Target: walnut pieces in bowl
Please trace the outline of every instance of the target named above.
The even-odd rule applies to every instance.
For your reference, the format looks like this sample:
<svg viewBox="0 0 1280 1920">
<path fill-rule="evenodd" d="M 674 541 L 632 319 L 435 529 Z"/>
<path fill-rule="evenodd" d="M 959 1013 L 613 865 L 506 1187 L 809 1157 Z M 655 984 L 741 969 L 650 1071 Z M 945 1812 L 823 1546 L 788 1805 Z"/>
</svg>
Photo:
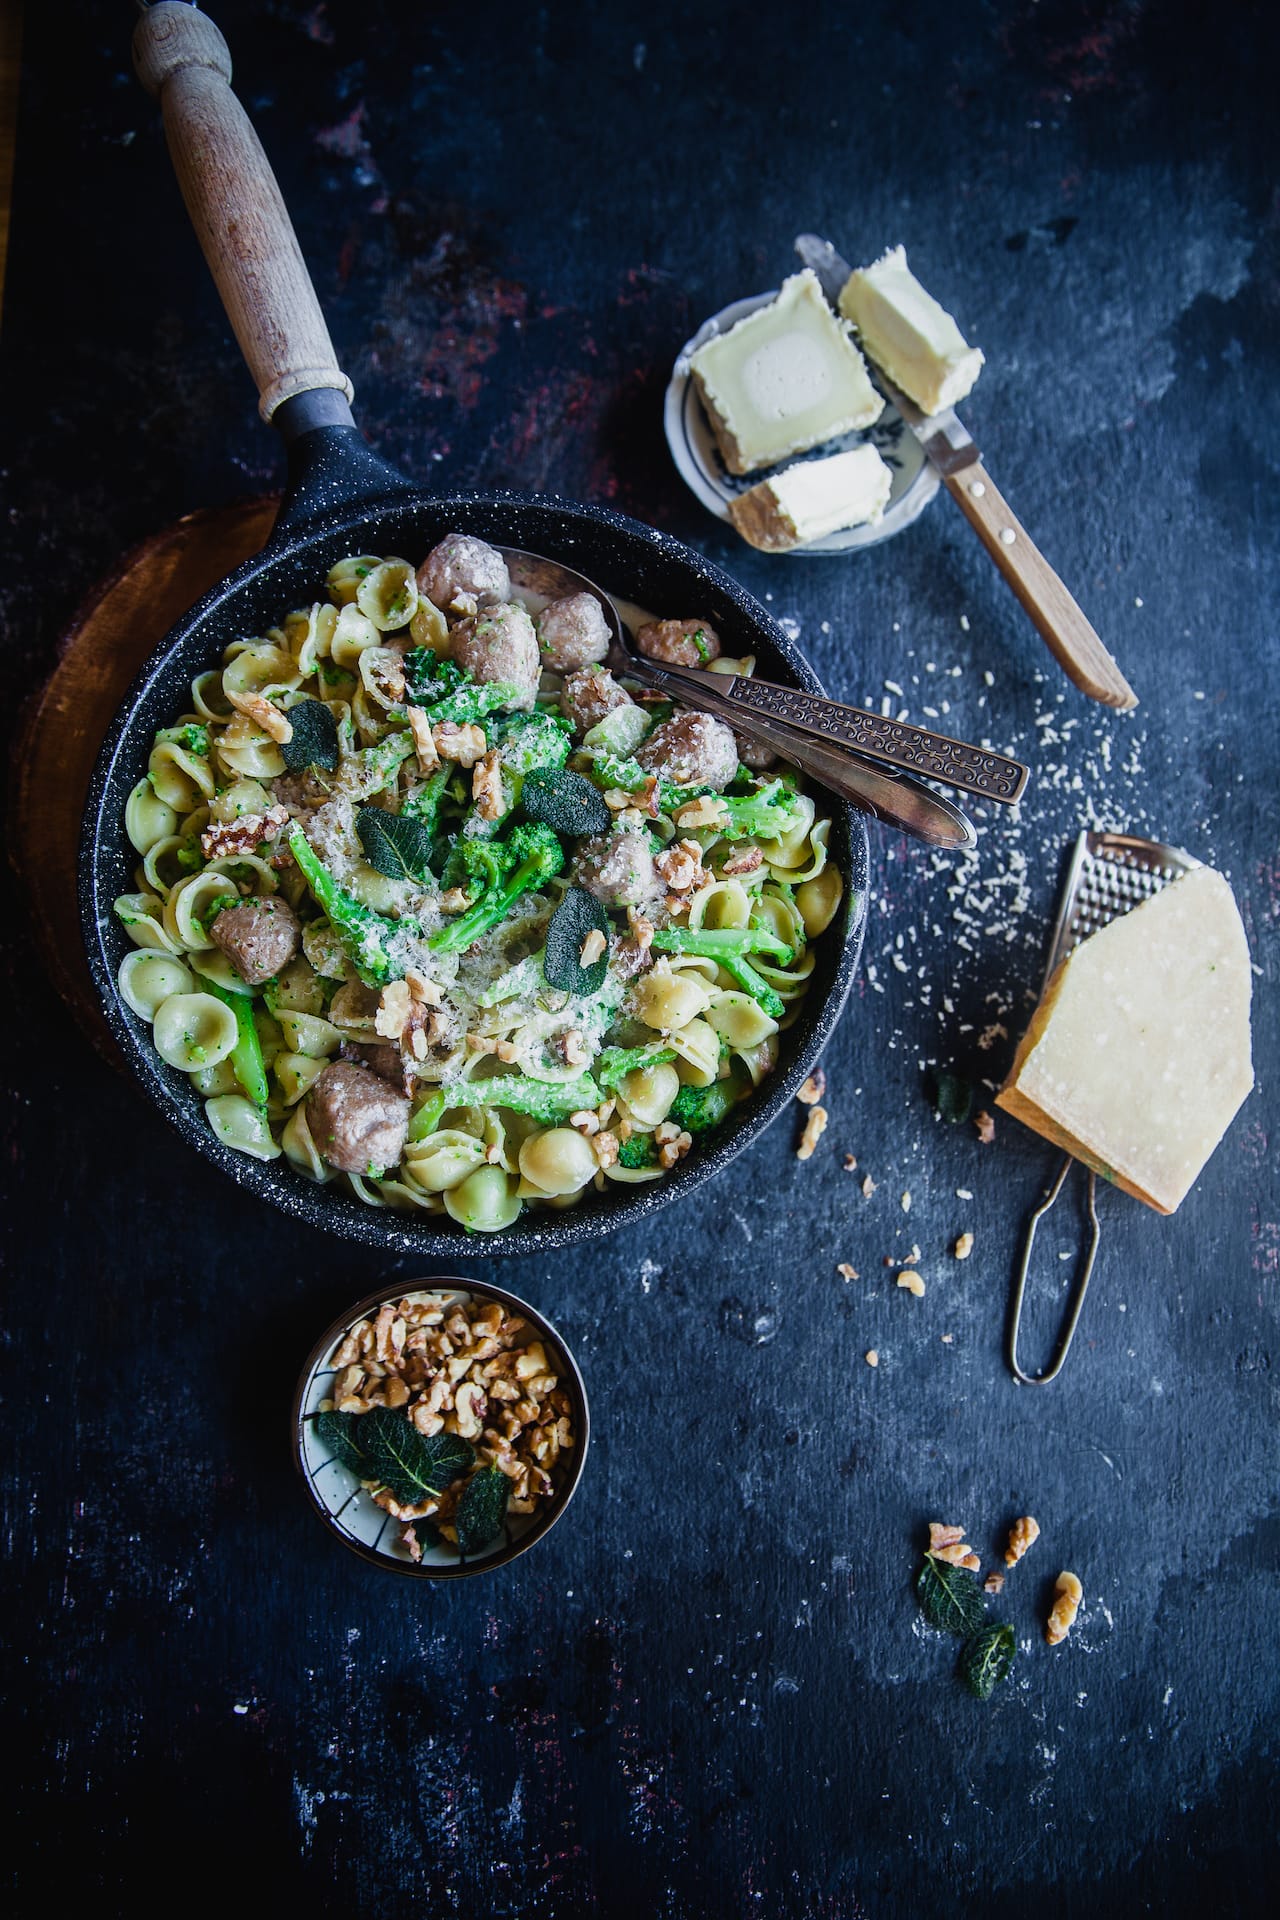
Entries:
<svg viewBox="0 0 1280 1920">
<path fill-rule="evenodd" d="M 589 1429 L 585 1391 L 577 1366 L 554 1327 L 526 1303 L 499 1287 L 473 1288 L 446 1278 L 389 1288 L 361 1302 L 325 1331 L 304 1366 L 293 1407 L 294 1457 L 312 1505 L 345 1544 L 378 1566 L 429 1579 L 461 1577 L 503 1565 L 543 1537 L 567 1506 L 582 1471 Z"/>
</svg>

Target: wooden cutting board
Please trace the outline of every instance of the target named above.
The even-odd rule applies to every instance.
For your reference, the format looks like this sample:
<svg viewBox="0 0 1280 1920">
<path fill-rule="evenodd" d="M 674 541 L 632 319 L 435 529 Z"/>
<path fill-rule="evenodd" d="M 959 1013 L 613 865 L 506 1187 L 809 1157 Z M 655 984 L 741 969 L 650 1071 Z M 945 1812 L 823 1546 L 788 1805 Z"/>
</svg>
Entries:
<svg viewBox="0 0 1280 1920">
<path fill-rule="evenodd" d="M 89 777 L 106 728 L 145 658 L 199 597 L 265 544 L 279 506 L 275 495 L 190 514 L 138 545 L 86 598 L 59 643 L 55 670 L 24 710 L 10 772 L 9 855 L 25 891 L 32 924 L 49 975 L 101 1052 L 117 1057 L 85 963 L 77 902 L 78 842 Z"/>
</svg>

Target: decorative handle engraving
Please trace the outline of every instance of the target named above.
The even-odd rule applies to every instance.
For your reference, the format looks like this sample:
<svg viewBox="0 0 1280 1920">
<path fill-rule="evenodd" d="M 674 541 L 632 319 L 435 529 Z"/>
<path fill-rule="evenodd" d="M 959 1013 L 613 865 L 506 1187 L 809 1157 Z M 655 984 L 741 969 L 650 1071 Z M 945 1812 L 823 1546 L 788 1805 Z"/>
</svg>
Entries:
<svg viewBox="0 0 1280 1920">
<path fill-rule="evenodd" d="M 741 676 L 724 676 L 732 703 L 841 744 L 867 756 L 970 793 L 1008 804 L 1017 801 L 1025 789 L 1029 770 L 1024 765 L 995 752 L 794 689 Z"/>
</svg>

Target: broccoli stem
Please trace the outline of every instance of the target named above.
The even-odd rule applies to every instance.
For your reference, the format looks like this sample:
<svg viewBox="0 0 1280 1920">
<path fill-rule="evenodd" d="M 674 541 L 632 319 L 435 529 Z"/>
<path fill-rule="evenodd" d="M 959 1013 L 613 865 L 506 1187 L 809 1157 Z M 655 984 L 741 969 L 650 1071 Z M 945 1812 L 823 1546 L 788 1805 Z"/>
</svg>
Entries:
<svg viewBox="0 0 1280 1920">
<path fill-rule="evenodd" d="M 396 932 L 419 933 L 417 923 L 409 919 L 391 922 L 367 908 L 339 885 L 311 848 L 300 826 L 293 824 L 287 837 L 290 851 L 364 985 L 380 988 L 401 974 L 391 957 L 387 943 Z"/>
<path fill-rule="evenodd" d="M 421 1140 L 435 1131 L 443 1114 L 451 1109 L 490 1106 L 516 1112 L 542 1122 L 554 1123 L 577 1111 L 598 1106 L 602 1096 L 597 1082 L 588 1074 L 566 1083 L 537 1082 L 518 1074 L 504 1074 L 477 1081 L 461 1081 L 439 1089 L 415 1112 L 409 1127 L 409 1141 Z"/>
<path fill-rule="evenodd" d="M 739 958 L 752 953 L 763 953 L 774 957 L 785 965 L 794 958 L 793 949 L 775 934 L 761 928 L 691 928 L 672 926 L 655 931 L 651 945 L 657 950 L 683 953 L 712 958 L 725 965 L 726 957 Z"/>
<path fill-rule="evenodd" d="M 461 725 L 479 721 L 494 710 L 515 705 L 523 696 L 523 690 L 513 684 L 498 682 L 484 682 L 461 686 L 425 709 L 432 726 L 447 721 Z"/>
<path fill-rule="evenodd" d="M 463 951 L 502 919 L 521 895 L 553 877 L 562 868 L 564 855 L 556 836 L 547 827 L 517 828 L 508 842 L 471 842 L 477 858 L 487 863 L 491 879 L 486 891 L 459 918 L 429 938 L 428 945 L 437 952 Z M 501 863 L 514 859 L 515 864 L 503 875 Z"/>
<path fill-rule="evenodd" d="M 268 1082 L 261 1044 L 253 1013 L 253 997 L 249 994 L 233 993 L 201 973 L 200 978 L 202 989 L 232 1009 L 237 1024 L 237 1041 L 229 1057 L 237 1078 L 246 1095 L 257 1109 L 265 1111 L 268 1098 Z"/>
<path fill-rule="evenodd" d="M 406 795 L 401 805 L 401 815 L 421 822 L 433 835 L 436 831 L 439 813 L 453 770 L 452 763 L 444 762 L 418 786 Z"/>
<path fill-rule="evenodd" d="M 757 970 L 743 956 L 721 955 L 718 962 L 731 976 L 742 990 L 750 994 L 771 1018 L 780 1019 L 785 1011 L 785 1003 Z"/>
<path fill-rule="evenodd" d="M 594 1062 L 596 1075 L 602 1087 L 608 1092 L 614 1091 L 627 1074 L 635 1070 L 670 1063 L 677 1057 L 673 1048 L 665 1047 L 654 1049 L 651 1045 L 631 1048 L 605 1048 Z"/>
<path fill-rule="evenodd" d="M 400 731 L 390 735 L 385 739 L 345 757 L 342 764 L 343 776 L 343 789 L 352 799 L 365 800 L 386 788 L 395 777 L 401 764 L 415 750 L 411 733 Z"/>
</svg>

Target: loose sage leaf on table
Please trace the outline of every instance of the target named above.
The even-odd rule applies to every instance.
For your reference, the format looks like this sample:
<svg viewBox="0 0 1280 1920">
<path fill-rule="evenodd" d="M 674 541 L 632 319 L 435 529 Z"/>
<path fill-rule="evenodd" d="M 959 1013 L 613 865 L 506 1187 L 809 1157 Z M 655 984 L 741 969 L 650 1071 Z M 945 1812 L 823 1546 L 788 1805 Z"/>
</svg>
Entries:
<svg viewBox="0 0 1280 1920">
<path fill-rule="evenodd" d="M 984 1627 L 966 1642 L 960 1658 L 960 1676 L 971 1692 L 980 1700 L 988 1700 L 996 1685 L 1006 1677 L 1012 1664 L 1016 1648 L 1014 1629 L 1009 1623 L 993 1623 Z"/>
<path fill-rule="evenodd" d="M 970 1083 L 961 1076 L 946 1070 L 937 1069 L 933 1072 L 931 1090 L 936 1112 L 941 1119 L 954 1123 L 962 1123 L 968 1119 L 973 1105 L 973 1089 Z"/>
<path fill-rule="evenodd" d="M 422 821 L 406 815 L 397 815 L 376 806 L 361 806 L 356 819 L 357 834 L 366 859 L 378 872 L 395 879 L 422 882 L 428 875 L 433 843 L 430 827 Z"/>
<path fill-rule="evenodd" d="M 940 1630 L 958 1635 L 972 1635 L 982 1626 L 985 1615 L 985 1605 L 980 1584 L 973 1573 L 926 1554 L 916 1585 L 918 1601 L 928 1623 Z"/>
<path fill-rule="evenodd" d="M 459 1552 L 464 1555 L 473 1553 L 487 1545 L 503 1530 L 511 1484 L 507 1476 L 494 1466 L 481 1469 L 470 1478 L 462 1490 L 454 1517 Z"/>
<path fill-rule="evenodd" d="M 281 753 L 287 769 L 292 772 L 301 772 L 313 765 L 332 772 L 338 765 L 339 747 L 336 723 L 331 710 L 321 701 L 305 698 L 288 709 L 287 717 L 293 729 L 291 738 L 281 744 Z"/>
<path fill-rule="evenodd" d="M 420 1433 L 400 1410 L 377 1407 L 369 1413 L 355 1416 L 359 1421 L 359 1443 L 367 1459 L 362 1478 L 375 1479 L 387 1488 L 399 1505 L 415 1504 L 428 1497 L 438 1495 L 474 1462 L 474 1450 L 467 1441 L 446 1432 L 428 1436 Z"/>
<path fill-rule="evenodd" d="M 583 775 L 572 770 L 543 768 L 534 770 L 525 776 L 520 799 L 527 819 L 548 825 L 560 836 L 571 838 L 608 832 L 613 817 L 599 790 Z"/>
<path fill-rule="evenodd" d="M 548 927 L 543 965 L 544 978 L 549 986 L 576 996 L 593 995 L 601 989 L 607 972 L 610 925 L 602 904 L 584 888 L 574 886 L 569 888 Z M 584 969 L 579 956 L 586 937 L 594 929 L 604 936 L 605 945 L 600 957 Z"/>
<path fill-rule="evenodd" d="M 327 1448 L 337 1461 L 361 1478 L 366 1477 L 369 1470 L 368 1463 L 357 1442 L 356 1435 L 361 1416 L 332 1410 L 318 1413 L 313 1419 L 313 1431 L 319 1443 Z"/>
</svg>

